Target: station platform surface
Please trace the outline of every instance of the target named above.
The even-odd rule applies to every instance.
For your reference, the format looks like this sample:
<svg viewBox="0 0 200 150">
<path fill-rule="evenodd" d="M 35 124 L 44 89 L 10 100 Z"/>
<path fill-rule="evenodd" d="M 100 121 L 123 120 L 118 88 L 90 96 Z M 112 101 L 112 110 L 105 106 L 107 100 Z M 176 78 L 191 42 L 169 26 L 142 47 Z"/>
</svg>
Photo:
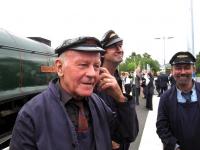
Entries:
<svg viewBox="0 0 200 150">
<path fill-rule="evenodd" d="M 143 132 L 139 146 L 138 150 L 162 150 L 163 148 L 163 146 L 160 139 L 159 138 L 156 132 L 156 124 L 157 112 L 159 101 L 159 97 L 156 96 L 158 95 L 154 95 L 153 98 L 153 111 L 149 111 L 147 117 Z"/>
</svg>

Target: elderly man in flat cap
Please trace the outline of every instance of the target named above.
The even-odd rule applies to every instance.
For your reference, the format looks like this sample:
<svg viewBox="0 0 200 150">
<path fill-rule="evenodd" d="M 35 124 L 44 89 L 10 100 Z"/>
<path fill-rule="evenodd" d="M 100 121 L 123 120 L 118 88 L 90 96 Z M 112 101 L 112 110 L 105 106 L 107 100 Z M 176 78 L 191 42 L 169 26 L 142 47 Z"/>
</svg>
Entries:
<svg viewBox="0 0 200 150">
<path fill-rule="evenodd" d="M 105 52 L 101 53 L 102 55 L 102 59 L 101 57 L 102 63 L 102 67 L 107 69 L 111 75 L 113 79 L 117 81 L 119 86 L 121 89 L 120 93 L 125 97 L 129 104 L 134 103 L 133 100 L 133 99 L 130 95 L 126 94 L 123 94 L 122 89 L 122 81 L 119 74 L 117 69 L 118 65 L 122 62 L 124 52 L 122 47 L 123 43 L 123 39 L 118 36 L 113 30 L 108 30 L 110 31 L 106 32 L 101 42 L 102 46 L 105 50 Z M 117 112 L 117 107 L 118 107 L 116 103 L 118 101 L 116 96 L 111 92 L 109 93 L 101 89 L 99 91 L 97 87 L 97 92 L 96 92 L 114 112 Z M 125 137 L 122 141 L 118 141 L 114 139 L 111 139 L 114 141 L 112 142 L 113 146 L 112 149 L 115 150 L 128 150 L 129 148 L 130 142 L 133 142 L 127 137 Z M 139 128 L 138 126 L 138 122 L 137 115 L 135 109 L 135 107 L 133 107 L 132 110 L 134 113 L 134 128 L 133 132 L 134 138 L 135 139 L 138 133 Z M 131 116 L 127 115 L 126 118 L 130 117 Z"/>
<path fill-rule="evenodd" d="M 174 77 L 176 81 L 176 85 L 172 87 L 168 90 L 160 97 L 160 101 L 158 111 L 156 127 L 157 125 L 157 133 L 162 141 L 165 150 L 200 150 L 200 83 L 195 82 L 192 78 L 192 75 L 195 71 L 195 61 L 196 61 L 194 57 L 191 53 L 187 52 L 178 52 L 172 57 L 170 61 L 171 67 L 171 72 Z"/>
<path fill-rule="evenodd" d="M 23 107 L 19 113 L 12 133 L 12 137 L 10 145 L 10 150 L 111 150 L 112 145 L 110 136 L 120 142 L 124 137 L 129 138 L 129 140 L 133 139 L 132 131 L 133 129 L 133 105 L 129 104 L 121 93 L 117 83 L 108 72 L 106 69 L 100 69 L 100 52 L 104 51 L 101 47 L 100 41 L 93 37 L 80 37 L 78 38 L 64 41 L 62 45 L 55 50 L 59 57 L 55 60 L 55 66 L 58 74 L 58 78 L 52 80 L 46 90 L 32 99 L 27 103 Z M 100 97 L 93 93 L 93 90 L 98 80 L 101 85 L 101 89 L 106 90 L 115 94 L 118 111 L 114 113 L 111 110 Z M 99 76 L 100 71 L 105 72 Z M 128 119 L 127 116 L 131 116 Z"/>
</svg>

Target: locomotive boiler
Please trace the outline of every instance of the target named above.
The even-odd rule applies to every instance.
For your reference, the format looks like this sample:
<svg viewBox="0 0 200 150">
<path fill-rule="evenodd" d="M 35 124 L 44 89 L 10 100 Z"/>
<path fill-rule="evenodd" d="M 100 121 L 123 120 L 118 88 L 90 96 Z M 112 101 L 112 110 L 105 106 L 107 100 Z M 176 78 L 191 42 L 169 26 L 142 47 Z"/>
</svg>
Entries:
<svg viewBox="0 0 200 150">
<path fill-rule="evenodd" d="M 46 89 L 50 80 L 56 76 L 53 65 L 54 63 L 55 55 L 53 49 L 49 46 L 43 43 L 33 40 L 29 38 L 25 38 L 17 36 L 3 29 L 0 29 L 0 143 L 2 147 L 3 143 L 9 139 L 11 135 L 10 135 L 17 113 L 22 106 L 29 100 L 34 96 L 39 93 Z"/>
</svg>

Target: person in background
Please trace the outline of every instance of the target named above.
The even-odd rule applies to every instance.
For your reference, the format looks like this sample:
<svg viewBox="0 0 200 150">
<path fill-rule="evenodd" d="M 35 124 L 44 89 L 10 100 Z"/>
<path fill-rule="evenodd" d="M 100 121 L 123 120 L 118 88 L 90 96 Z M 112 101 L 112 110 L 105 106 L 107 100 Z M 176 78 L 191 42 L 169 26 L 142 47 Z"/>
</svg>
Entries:
<svg viewBox="0 0 200 150">
<path fill-rule="evenodd" d="M 161 95 L 158 110 L 156 126 L 157 128 L 157 133 L 161 140 L 164 146 L 164 150 L 199 150 L 200 148 L 200 104 L 200 84 L 192 79 L 192 73 L 195 72 L 195 64 L 196 60 L 194 56 L 189 52 L 177 52 L 171 59 L 169 63 L 171 64 L 171 72 L 175 79 L 176 85 L 171 87 L 171 88 Z"/>
<path fill-rule="evenodd" d="M 172 74 L 171 72 L 168 78 L 169 78 L 170 87 L 174 86 L 175 84 L 176 86 L 176 82 Z"/>
<path fill-rule="evenodd" d="M 160 72 L 158 70 L 157 74 L 157 78 L 155 80 L 155 84 L 156 90 L 158 94 L 158 97 L 160 97 L 160 83 L 159 82 Z"/>
<path fill-rule="evenodd" d="M 149 82 L 146 86 L 146 108 L 149 110 L 153 110 L 152 98 L 154 93 L 154 79 L 153 75 L 151 71 L 148 71 L 147 75 L 148 75 Z"/>
<path fill-rule="evenodd" d="M 168 88 L 168 84 L 169 80 L 168 79 L 168 75 L 162 72 L 161 72 L 159 77 L 158 80 L 159 78 L 160 91 L 160 95 L 158 96 L 161 96 Z"/>
<path fill-rule="evenodd" d="M 134 105 L 127 101 L 126 97 L 124 97 L 115 79 L 109 73 L 106 69 L 100 68 L 101 63 L 100 58 L 100 52 L 105 52 L 101 47 L 100 41 L 94 37 L 77 37 L 79 38 L 65 40 L 55 51 L 58 56 L 55 61 L 55 66 L 58 76 L 58 78 L 53 79 L 46 90 L 32 99 L 24 105 L 18 114 L 14 127 L 10 144 L 10 150 L 74 150 L 111 150 L 112 146 L 111 137 L 119 142 L 127 141 L 130 142 L 134 140 L 133 133 L 135 111 L 133 111 Z M 100 97 L 93 93 L 93 90 L 97 82 L 99 82 L 99 88 L 114 95 L 116 104 L 116 112 L 113 112 Z"/>
<path fill-rule="evenodd" d="M 102 55 L 102 67 L 107 69 L 109 72 L 111 77 L 117 82 L 119 87 L 121 88 L 120 93 L 120 95 L 125 95 L 123 96 L 127 101 L 128 104 L 129 102 L 131 106 L 133 103 L 134 105 L 132 96 L 131 96 L 127 94 L 123 94 L 122 89 L 122 81 L 119 74 L 117 69 L 118 65 L 122 62 L 124 52 L 122 47 L 123 43 L 123 40 L 112 30 L 108 30 L 110 31 L 106 32 L 101 42 L 103 49 L 105 49 L 105 51 Z M 114 112 L 116 112 L 118 107 L 116 103 L 117 99 L 117 97 L 111 91 L 109 94 L 105 92 L 107 91 L 102 90 L 98 90 L 98 87 L 96 91 L 96 92 Z M 113 144 L 112 150 L 113 149 L 124 150 L 128 150 L 129 146 L 131 141 L 126 138 L 124 138 L 124 140 L 122 142 L 112 138 Z M 138 126 L 138 122 L 137 115 L 135 110 L 135 106 L 131 108 L 134 114 L 134 117 L 132 116 L 134 120 L 134 130 L 133 135 L 134 133 L 134 139 L 135 139 L 138 133 L 139 128 Z M 126 117 L 129 118 L 130 116 L 129 117 L 128 113 Z"/>
<path fill-rule="evenodd" d="M 147 93 L 148 95 L 147 90 L 148 90 L 147 85 L 148 85 L 150 80 L 149 79 L 147 72 L 147 70 L 143 70 L 141 81 L 141 86 L 143 89 L 143 93 L 145 100 L 147 97 Z"/>
<path fill-rule="evenodd" d="M 141 75 L 141 92 L 142 98 L 146 98 L 145 95 L 145 91 L 146 83 L 146 79 L 144 77 L 144 72 L 142 72 Z"/>
<path fill-rule="evenodd" d="M 125 72 L 121 72 L 121 74 L 120 78 L 122 82 L 122 86 L 124 93 L 125 91 L 124 87 L 125 83 Z M 103 59 L 102 58 L 102 60 L 103 60 Z"/>
<path fill-rule="evenodd" d="M 131 79 L 129 77 L 129 73 L 127 72 L 125 72 L 125 76 L 124 81 L 125 81 L 124 86 L 126 94 L 130 95 L 131 89 Z"/>
<path fill-rule="evenodd" d="M 141 83 L 140 85 L 141 81 L 141 75 L 140 70 L 138 67 L 135 71 L 136 75 L 135 76 L 135 101 L 136 105 L 139 105 L 140 89 L 141 87 L 140 88 Z"/>
</svg>

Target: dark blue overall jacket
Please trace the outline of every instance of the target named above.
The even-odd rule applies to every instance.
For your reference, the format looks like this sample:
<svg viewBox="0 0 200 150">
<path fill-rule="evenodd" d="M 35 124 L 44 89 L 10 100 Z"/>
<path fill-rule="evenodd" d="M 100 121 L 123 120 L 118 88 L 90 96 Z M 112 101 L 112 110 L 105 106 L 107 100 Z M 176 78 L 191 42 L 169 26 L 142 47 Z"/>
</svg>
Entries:
<svg viewBox="0 0 200 150">
<path fill-rule="evenodd" d="M 178 103 L 177 98 L 177 91 L 176 86 L 174 86 L 163 94 L 160 99 L 156 127 L 157 125 L 157 133 L 163 142 L 164 150 L 174 150 L 176 144 L 180 145 L 180 149 L 183 150 L 199 150 L 200 148 L 200 83 L 194 82 L 197 96 L 197 100 L 196 102 L 186 103 Z"/>
<path fill-rule="evenodd" d="M 81 146 L 78 143 L 77 139 L 77 135 L 72 122 L 69 117 L 65 109 L 64 105 L 61 101 L 59 90 L 56 86 L 57 79 L 50 81 L 48 89 L 35 97 L 23 106 L 18 115 L 13 131 L 10 146 L 10 150 L 79 150 Z M 126 138 L 130 141 L 134 140 L 133 139 L 133 121 L 134 116 L 133 109 L 134 105 L 128 102 L 118 104 L 118 109 L 117 113 L 113 113 L 109 107 L 104 103 L 104 101 L 95 94 L 90 95 L 92 96 L 87 97 L 89 106 L 91 112 L 92 120 L 93 132 L 96 150 L 111 150 L 111 139 L 110 135 L 119 140 Z M 128 118 L 125 116 L 129 116 Z"/>
</svg>

